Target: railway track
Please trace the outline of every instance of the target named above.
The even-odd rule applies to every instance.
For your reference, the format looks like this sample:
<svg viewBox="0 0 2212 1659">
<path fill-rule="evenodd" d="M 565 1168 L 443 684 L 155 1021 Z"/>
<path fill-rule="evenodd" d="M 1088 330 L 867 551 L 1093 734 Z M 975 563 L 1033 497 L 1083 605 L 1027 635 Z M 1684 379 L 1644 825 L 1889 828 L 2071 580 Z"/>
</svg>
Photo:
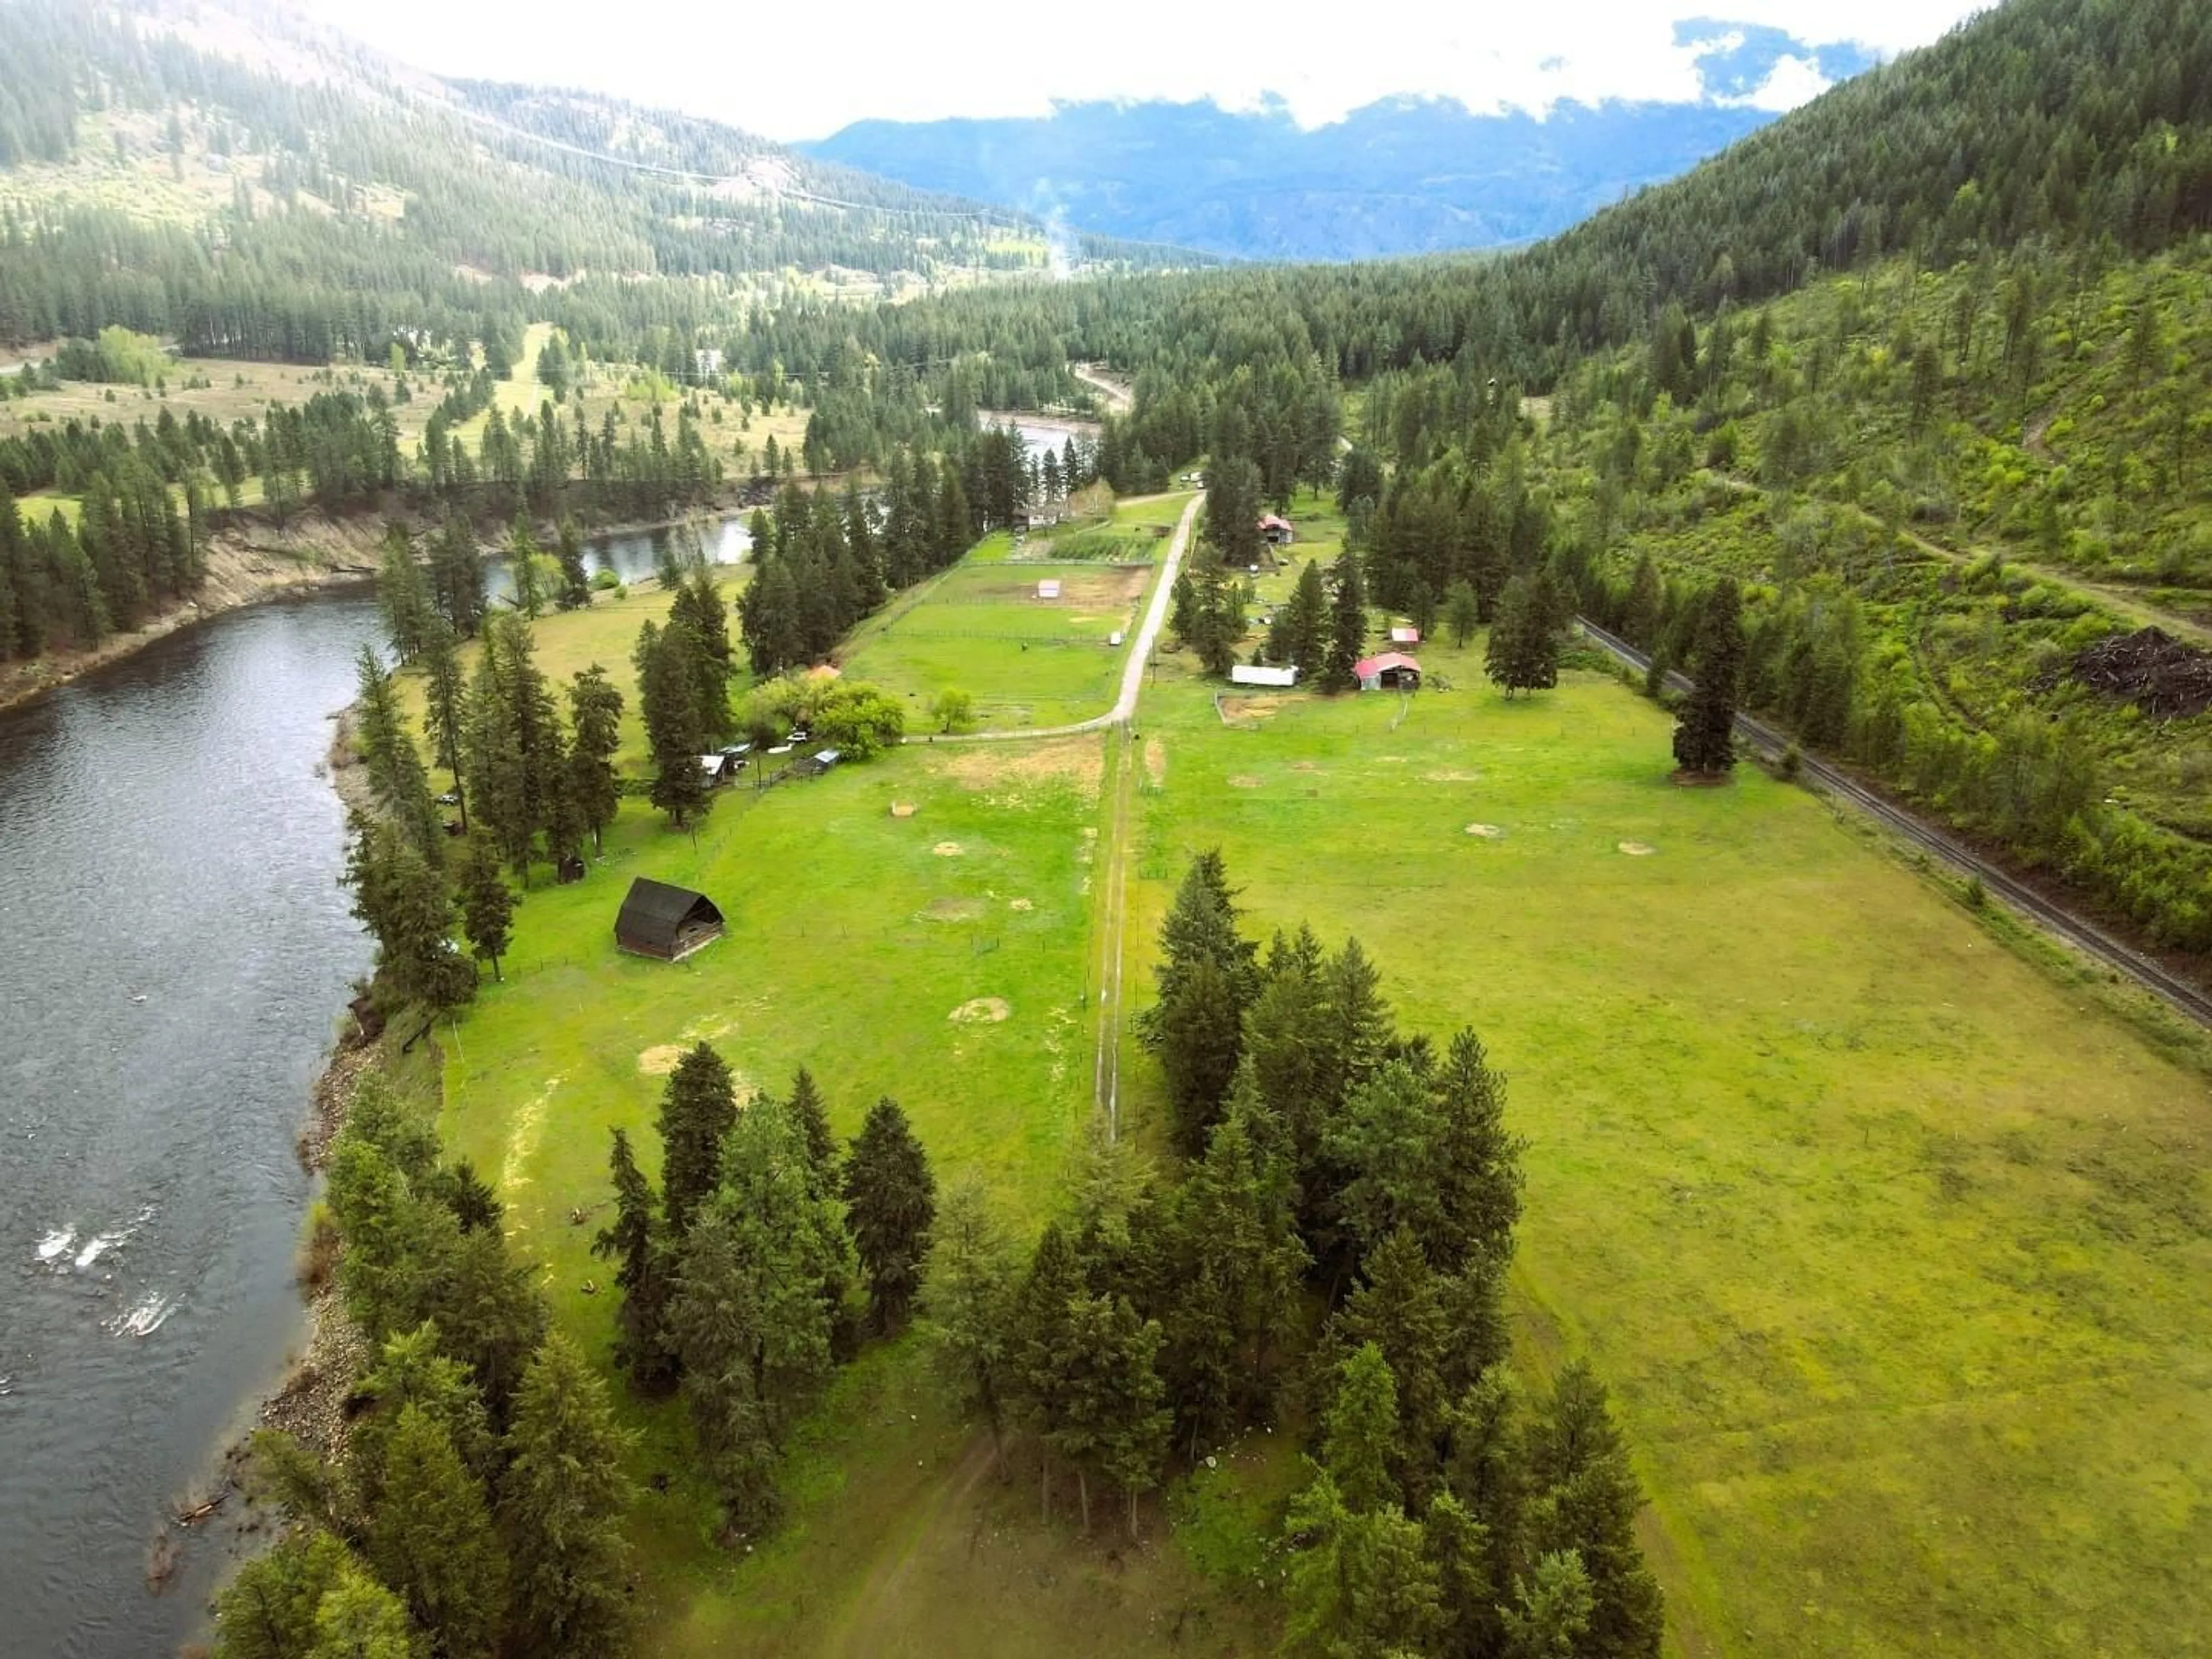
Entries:
<svg viewBox="0 0 2212 1659">
<path fill-rule="evenodd" d="M 1989 893 L 2081 951 L 2144 987 L 2198 1023 L 2212 1027 L 2212 996 L 2080 915 L 2056 903 L 1983 858 L 1964 844 L 1858 782 L 1841 769 L 1800 750 L 1800 774 L 1831 797 L 1850 805 L 1896 835 L 1964 874 L 1978 878 Z M 1640 670 L 1649 670 L 1650 656 L 1609 631 L 1578 617 L 1578 626 L 1586 635 L 1619 659 Z M 1790 746 L 1790 738 L 1757 720 L 1740 714 L 1735 720 L 1735 731 L 1765 754 L 1778 755 Z M 1692 686 L 1688 678 L 1670 671 L 1666 678 L 1670 689 L 1686 693 Z"/>
</svg>

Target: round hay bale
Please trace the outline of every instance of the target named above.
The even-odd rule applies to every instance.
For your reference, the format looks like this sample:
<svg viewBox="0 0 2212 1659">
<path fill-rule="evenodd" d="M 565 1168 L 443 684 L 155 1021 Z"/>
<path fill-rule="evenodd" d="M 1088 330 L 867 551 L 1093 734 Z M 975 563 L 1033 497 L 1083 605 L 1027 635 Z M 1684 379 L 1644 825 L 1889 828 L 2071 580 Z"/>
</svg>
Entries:
<svg viewBox="0 0 2212 1659">
<path fill-rule="evenodd" d="M 902 819 L 909 818 L 915 815 L 917 808 L 914 802 L 894 801 L 890 807 L 890 813 L 893 817 Z"/>
<path fill-rule="evenodd" d="M 1654 854 L 1657 850 L 1656 847 L 1638 841 L 1624 841 L 1618 843 L 1618 850 L 1624 854 L 1634 857 L 1644 857 Z"/>
<path fill-rule="evenodd" d="M 1486 839 L 1501 839 L 1504 833 L 1500 826 L 1480 823 L 1471 823 L 1466 826 L 1465 833 L 1470 836 Z"/>
</svg>

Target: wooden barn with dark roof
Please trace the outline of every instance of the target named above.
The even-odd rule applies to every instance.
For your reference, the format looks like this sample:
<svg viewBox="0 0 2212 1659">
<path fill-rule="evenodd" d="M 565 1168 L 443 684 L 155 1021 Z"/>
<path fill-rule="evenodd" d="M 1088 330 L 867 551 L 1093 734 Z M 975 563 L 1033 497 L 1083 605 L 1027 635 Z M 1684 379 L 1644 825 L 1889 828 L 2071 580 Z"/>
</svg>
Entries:
<svg viewBox="0 0 2212 1659">
<path fill-rule="evenodd" d="M 693 890 L 641 877 L 635 879 L 620 910 L 615 927 L 617 943 L 621 951 L 669 961 L 680 961 L 723 934 L 726 921 L 720 909 L 706 896 Z"/>
</svg>

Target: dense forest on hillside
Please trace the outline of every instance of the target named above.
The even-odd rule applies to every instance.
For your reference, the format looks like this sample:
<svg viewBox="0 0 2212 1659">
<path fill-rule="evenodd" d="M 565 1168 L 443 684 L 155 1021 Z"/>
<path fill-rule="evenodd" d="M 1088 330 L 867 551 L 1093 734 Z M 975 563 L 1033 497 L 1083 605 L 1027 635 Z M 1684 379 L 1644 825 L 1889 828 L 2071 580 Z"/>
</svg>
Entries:
<svg viewBox="0 0 2212 1659">
<path fill-rule="evenodd" d="M 112 14 L 46 0 L 0 4 L 0 341 L 37 341 L 118 324 L 174 338 L 186 351 L 324 362 L 336 356 L 380 358 L 391 341 L 469 339 L 485 313 L 519 319 L 587 273 L 599 280 L 577 316 L 605 319 L 595 347 L 656 325 L 698 325 L 744 291 L 745 277 L 824 270 L 886 283 L 1043 268 L 1044 239 L 1036 222 L 813 161 L 716 124 L 646 112 L 595 97 L 471 83 L 452 88 L 317 34 L 256 36 L 279 70 L 198 47 L 155 10 Z M 165 183 L 127 210 L 95 201 L 72 167 Z M 1085 257 L 1149 264 L 1161 252 L 1092 241 Z M 314 78 L 295 73 L 304 52 Z M 619 131 L 617 150 L 595 147 Z"/>
</svg>

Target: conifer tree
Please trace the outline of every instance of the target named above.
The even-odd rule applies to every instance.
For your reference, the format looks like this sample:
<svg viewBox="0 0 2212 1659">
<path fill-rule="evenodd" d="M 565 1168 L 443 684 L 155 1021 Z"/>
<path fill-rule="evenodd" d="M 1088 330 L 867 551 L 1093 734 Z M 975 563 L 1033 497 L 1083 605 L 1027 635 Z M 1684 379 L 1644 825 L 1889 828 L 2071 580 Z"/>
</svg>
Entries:
<svg viewBox="0 0 2212 1659">
<path fill-rule="evenodd" d="M 1663 1632 L 1663 1601 L 1659 1586 L 1644 1560 L 1632 1530 L 1644 1497 L 1608 1407 L 1606 1389 L 1584 1360 L 1577 1359 L 1561 1371 L 1547 1409 L 1532 1426 L 1527 1440 L 1530 1494 L 1524 1519 L 1531 1549 L 1539 1554 L 1571 1551 L 1580 1559 L 1592 1595 L 1589 1629 L 1574 1650 L 1601 1659 L 1656 1659 Z"/>
<path fill-rule="evenodd" d="M 424 675 L 425 702 L 424 732 L 431 740 L 434 762 L 447 769 L 452 779 L 462 829 L 468 828 L 466 797 L 462 772 L 465 749 L 466 684 L 459 662 L 453 629 L 441 615 L 433 611 L 424 622 L 420 659 Z"/>
<path fill-rule="evenodd" d="M 851 1149 L 845 1170 L 844 1194 L 853 1239 L 867 1282 L 871 1320 L 880 1335 L 903 1325 L 917 1285 L 936 1210 L 935 1183 L 925 1153 L 898 1103 L 886 1096 L 872 1109 Z"/>
<path fill-rule="evenodd" d="M 617 1318 L 617 1360 L 641 1391 L 657 1395 L 673 1384 L 676 1369 L 666 1332 L 671 1267 L 653 1188 L 636 1164 L 626 1131 L 614 1128 L 611 1162 L 616 1206 L 615 1220 L 594 1237 L 593 1254 L 616 1260 L 615 1282 L 623 1298 Z"/>
<path fill-rule="evenodd" d="M 550 1659 L 612 1659 L 627 1650 L 629 1550 L 623 1523 L 637 1491 L 623 1468 L 633 1437 L 617 1425 L 604 1385 L 568 1340 L 556 1331 L 549 1334 L 523 1374 L 507 1440 L 509 1463 L 501 1485 L 499 1519 L 515 1570 L 514 1640 L 522 1650 Z"/>
<path fill-rule="evenodd" d="M 1008 1242 L 990 1212 L 988 1194 L 979 1177 L 969 1172 L 949 1188 L 933 1226 L 917 1299 L 921 1328 L 939 1374 L 957 1391 L 963 1409 L 981 1415 L 992 1431 L 994 1455 L 1003 1461 L 1003 1433 L 1008 1401 L 1015 1386 L 1012 1376 L 1016 1267 Z"/>
<path fill-rule="evenodd" d="M 1355 665 L 1364 655 L 1368 623 L 1364 587 L 1356 556 L 1348 550 L 1339 557 L 1334 573 L 1329 640 L 1322 666 L 1321 690 L 1330 692 L 1355 690 L 1359 687 Z"/>
<path fill-rule="evenodd" d="M 1706 595 L 1701 610 L 1691 665 L 1694 684 L 1680 715 L 1674 741 L 1675 763 L 1686 773 L 1723 775 L 1735 765 L 1733 728 L 1743 665 L 1744 645 L 1740 592 L 1733 578 L 1722 578 Z"/>
<path fill-rule="evenodd" d="M 829 1123 L 826 1105 L 809 1069 L 802 1065 L 794 1075 L 787 1109 L 802 1138 L 817 1196 L 832 1196 L 839 1188 L 836 1140 Z"/>
<path fill-rule="evenodd" d="M 573 740 L 568 751 L 568 793 L 582 828 L 592 835 L 595 850 L 604 850 L 603 833 L 619 809 L 620 792 L 613 761 L 620 742 L 620 720 L 624 706 L 622 694 L 610 684 L 602 667 L 595 663 L 574 674 L 568 690 Z"/>
<path fill-rule="evenodd" d="M 1134 1534 L 1136 1498 L 1155 1483 L 1170 1425 L 1155 1362 L 1162 1334 L 1157 1322 L 1140 1321 L 1126 1297 L 1077 1294 L 1066 1304 L 1056 1367 L 1060 1409 L 1048 1437 L 1053 1448 L 1076 1469 L 1084 1528 L 1090 1527 L 1089 1480 L 1096 1470 L 1122 1484 L 1129 1499 L 1131 1530 Z"/>
<path fill-rule="evenodd" d="M 1480 599 L 1472 584 L 1462 577 L 1452 582 L 1444 597 L 1444 619 L 1456 647 L 1464 648 L 1480 624 L 1481 616 Z"/>
<path fill-rule="evenodd" d="M 562 575 L 562 585 L 556 599 L 560 609 L 566 611 L 588 606 L 591 598 L 590 576 L 585 566 L 583 537 L 573 517 L 563 515 L 558 528 L 556 555 Z"/>
<path fill-rule="evenodd" d="M 368 1572 L 349 1563 L 318 1604 L 315 1618 L 313 1645 L 305 1650 L 305 1659 L 419 1659 L 419 1649 L 410 1626 L 406 1603 Z"/>
<path fill-rule="evenodd" d="M 486 612 L 484 575 L 474 535 L 465 518 L 449 514 L 432 545 L 429 574 L 432 602 L 457 635 L 469 639 L 477 633 Z"/>
<path fill-rule="evenodd" d="M 362 645 L 357 657 L 357 739 L 376 797 L 422 857 L 434 865 L 442 858 L 443 830 L 420 756 L 406 730 L 392 678 L 370 647 Z"/>
<path fill-rule="evenodd" d="M 708 724 L 699 705 L 700 678 L 695 668 L 692 637 L 674 624 L 661 629 L 648 622 L 641 629 L 636 654 L 641 704 L 655 772 L 650 798 L 655 806 L 669 813 L 678 829 L 708 805 L 710 793 L 698 761 L 708 744 Z"/>
<path fill-rule="evenodd" d="M 1523 573 L 1508 580 L 1498 603 L 1486 648 L 1486 674 L 1510 699 L 1515 692 L 1551 689 L 1557 685 L 1558 657 L 1561 644 L 1560 623 L 1545 576 Z"/>
<path fill-rule="evenodd" d="M 421 568 L 415 559 L 412 545 L 404 526 L 395 523 L 387 527 L 380 556 L 376 590 L 387 638 L 398 659 L 404 664 L 412 662 L 422 650 L 426 629 L 433 611 Z"/>
<path fill-rule="evenodd" d="M 754 1100 L 731 1132 L 722 1184 L 700 1212 L 683 1244 L 670 1319 L 698 1440 L 732 1519 L 741 1526 L 760 1525 L 775 1512 L 774 1472 L 788 1426 L 832 1370 L 835 1307 L 824 1286 L 850 1285 L 857 1271 L 837 1204 L 811 1192 L 798 1130 L 781 1104 L 764 1097 Z"/>
<path fill-rule="evenodd" d="M 419 1626 L 434 1635 L 441 1653 L 464 1659 L 494 1652 L 506 1612 L 507 1559 L 491 1525 L 482 1486 L 465 1467 L 445 1429 L 420 1406 L 411 1402 L 402 1407 L 384 1453 L 383 1498 L 371 1519 L 367 1549 L 380 1577 L 398 1593 Z"/>
<path fill-rule="evenodd" d="M 1325 670 L 1331 624 L 1330 603 L 1328 587 L 1317 560 L 1310 559 L 1301 567 L 1289 602 L 1279 616 L 1284 623 L 1285 658 L 1298 669 L 1300 681 L 1310 684 Z"/>
<path fill-rule="evenodd" d="M 501 1231 L 494 1226 L 460 1231 L 443 1249 L 426 1312 L 437 1322 L 442 1351 L 469 1365 L 495 1430 L 503 1429 L 522 1370 L 544 1334 L 547 1308 L 534 1285 L 535 1268 L 514 1260 Z"/>
<path fill-rule="evenodd" d="M 501 959 L 510 942 L 515 897 L 489 851 L 479 844 L 471 853 L 464 868 L 461 906 L 465 931 L 477 958 L 491 963 L 496 981 L 501 981 Z"/>
<path fill-rule="evenodd" d="M 1015 1296 L 1009 1344 L 1021 1418 L 1041 1445 L 1041 1504 L 1043 1517 L 1049 1520 L 1053 1450 L 1069 1403 L 1064 1366 L 1069 1345 L 1070 1306 L 1084 1287 L 1075 1254 L 1057 1221 L 1047 1222 Z"/>
<path fill-rule="evenodd" d="M 214 1659 L 301 1659 L 313 1649 L 317 1638 L 317 1617 L 324 1599 L 353 1569 L 344 1546 L 328 1532 L 312 1527 L 293 1531 L 266 1553 L 246 1561 L 216 1600 Z"/>
<path fill-rule="evenodd" d="M 355 1393 L 370 1407 L 356 1419 L 348 1439 L 347 1473 L 361 1507 L 372 1515 L 383 1506 L 389 1449 L 402 1411 L 416 1406 L 443 1428 L 465 1468 L 479 1480 L 489 1480 L 495 1470 L 498 1450 L 479 1392 L 467 1365 L 441 1352 L 441 1334 L 434 1321 L 387 1337 L 373 1365 L 361 1378 Z"/>
<path fill-rule="evenodd" d="M 1394 1382 L 1399 1431 L 1389 1465 L 1410 1507 L 1420 1506 L 1435 1486 L 1437 1461 L 1448 1424 L 1447 1366 L 1455 1336 L 1440 1285 L 1414 1233 L 1401 1225 L 1370 1252 L 1363 1266 L 1366 1282 L 1356 1288 L 1334 1321 L 1342 1340 L 1362 1350 L 1371 1346 L 1388 1366 Z"/>
<path fill-rule="evenodd" d="M 657 1127 L 663 1147 L 662 1182 L 664 1209 L 670 1235 L 679 1241 L 687 1231 L 696 1212 L 718 1185 L 722 1173 L 723 1143 L 737 1117 L 733 1081 L 726 1064 L 712 1047 L 702 1041 L 680 1057 L 665 1085 Z"/>
<path fill-rule="evenodd" d="M 1514 1605 L 1501 1611 L 1504 1659 L 1577 1659 L 1591 1650 L 1584 1641 L 1595 1608 L 1591 1583 L 1578 1554 L 1570 1550 L 1540 1554 L 1529 1579 L 1516 1579 Z"/>
</svg>

